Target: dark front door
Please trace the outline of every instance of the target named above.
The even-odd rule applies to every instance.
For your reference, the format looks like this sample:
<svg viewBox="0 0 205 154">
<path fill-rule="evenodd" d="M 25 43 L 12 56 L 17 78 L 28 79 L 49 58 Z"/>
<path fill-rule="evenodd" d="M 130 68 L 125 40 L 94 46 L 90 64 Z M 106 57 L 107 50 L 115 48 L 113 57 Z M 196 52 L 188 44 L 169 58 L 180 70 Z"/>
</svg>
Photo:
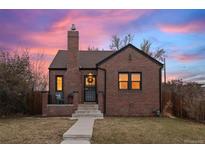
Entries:
<svg viewBox="0 0 205 154">
<path fill-rule="evenodd" d="M 96 76 L 91 74 L 91 73 L 87 75 L 86 75 L 84 79 L 84 101 L 87 102 L 96 102 Z"/>
</svg>

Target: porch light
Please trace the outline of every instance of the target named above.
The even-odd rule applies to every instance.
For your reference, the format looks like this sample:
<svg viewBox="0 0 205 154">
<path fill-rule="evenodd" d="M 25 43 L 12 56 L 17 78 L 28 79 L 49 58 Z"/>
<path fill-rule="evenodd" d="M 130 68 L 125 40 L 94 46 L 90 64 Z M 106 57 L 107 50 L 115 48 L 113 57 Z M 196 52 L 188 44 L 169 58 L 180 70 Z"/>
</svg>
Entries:
<svg viewBox="0 0 205 154">
<path fill-rule="evenodd" d="M 93 75 L 94 74 L 90 73 L 88 75 L 88 82 L 91 83 L 93 82 Z"/>
</svg>

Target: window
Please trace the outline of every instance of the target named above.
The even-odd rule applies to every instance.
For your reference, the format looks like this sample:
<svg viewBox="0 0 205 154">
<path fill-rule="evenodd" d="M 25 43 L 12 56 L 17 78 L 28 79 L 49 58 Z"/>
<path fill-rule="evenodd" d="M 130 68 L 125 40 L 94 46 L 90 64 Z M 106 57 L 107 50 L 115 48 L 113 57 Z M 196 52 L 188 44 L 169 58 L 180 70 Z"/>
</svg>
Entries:
<svg viewBox="0 0 205 154">
<path fill-rule="evenodd" d="M 63 91 L 63 76 L 56 76 L 56 91 L 59 92 Z"/>
<path fill-rule="evenodd" d="M 141 74 L 139 73 L 131 73 L 131 89 L 141 89 Z"/>
<path fill-rule="evenodd" d="M 125 89 L 129 90 L 127 89 L 132 90 L 141 90 L 141 73 L 119 73 L 119 89 L 124 90 L 122 89 L 127 90 Z"/>
<path fill-rule="evenodd" d="M 128 89 L 128 73 L 119 73 L 119 89 Z"/>
</svg>

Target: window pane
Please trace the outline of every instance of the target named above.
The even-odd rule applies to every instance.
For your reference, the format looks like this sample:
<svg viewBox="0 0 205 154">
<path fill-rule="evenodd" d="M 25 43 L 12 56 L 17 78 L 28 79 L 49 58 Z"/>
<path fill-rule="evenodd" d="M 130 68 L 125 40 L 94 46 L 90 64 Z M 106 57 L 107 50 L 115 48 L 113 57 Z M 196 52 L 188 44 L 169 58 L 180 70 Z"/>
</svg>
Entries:
<svg viewBox="0 0 205 154">
<path fill-rule="evenodd" d="M 63 78 L 61 77 L 57 77 L 57 91 L 62 91 L 63 89 Z"/>
<path fill-rule="evenodd" d="M 128 74 L 126 73 L 120 73 L 119 76 L 119 81 L 128 81 Z"/>
<path fill-rule="evenodd" d="M 140 75 L 142 74 L 138 73 L 132 73 L 131 76 L 131 80 L 134 81 L 140 81 Z"/>
<path fill-rule="evenodd" d="M 119 82 L 119 89 L 128 89 L 128 82 Z"/>
<path fill-rule="evenodd" d="M 132 86 L 131 84 L 132 88 L 133 89 L 140 89 L 140 82 L 132 82 Z"/>
</svg>

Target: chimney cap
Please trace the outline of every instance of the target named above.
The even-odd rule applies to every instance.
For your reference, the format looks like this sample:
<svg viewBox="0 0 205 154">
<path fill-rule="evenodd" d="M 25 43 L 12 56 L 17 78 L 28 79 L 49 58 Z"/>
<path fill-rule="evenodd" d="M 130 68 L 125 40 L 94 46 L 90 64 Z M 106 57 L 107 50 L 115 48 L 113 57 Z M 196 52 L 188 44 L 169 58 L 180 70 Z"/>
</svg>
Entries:
<svg viewBox="0 0 205 154">
<path fill-rule="evenodd" d="M 72 24 L 71 29 L 71 31 L 75 31 L 76 29 L 75 24 Z"/>
</svg>

